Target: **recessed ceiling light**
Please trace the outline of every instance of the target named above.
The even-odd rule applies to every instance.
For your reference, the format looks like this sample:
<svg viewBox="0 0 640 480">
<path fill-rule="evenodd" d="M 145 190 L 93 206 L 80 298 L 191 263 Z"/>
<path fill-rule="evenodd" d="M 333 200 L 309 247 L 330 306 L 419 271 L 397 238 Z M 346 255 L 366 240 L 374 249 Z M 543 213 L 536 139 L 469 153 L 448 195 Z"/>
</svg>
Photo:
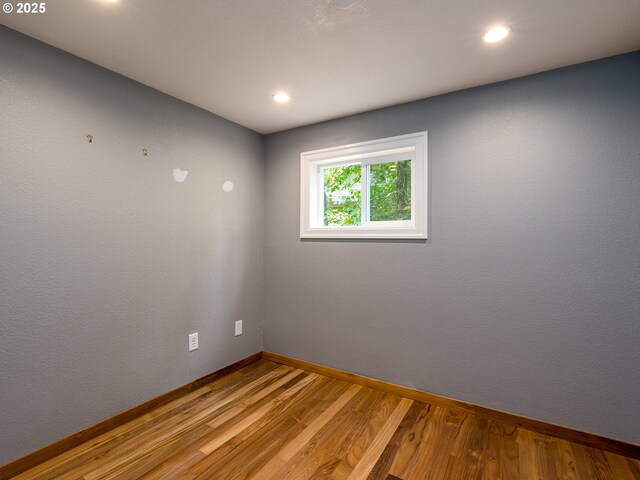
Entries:
<svg viewBox="0 0 640 480">
<path fill-rule="evenodd" d="M 290 99 L 289 95 L 283 92 L 280 92 L 273 95 L 273 100 L 278 103 L 286 103 L 290 101 Z"/>
<path fill-rule="evenodd" d="M 483 34 L 482 38 L 485 43 L 495 43 L 500 41 L 504 39 L 511 33 L 512 29 L 510 26 L 505 25 L 501 25 L 490 29 Z"/>
</svg>

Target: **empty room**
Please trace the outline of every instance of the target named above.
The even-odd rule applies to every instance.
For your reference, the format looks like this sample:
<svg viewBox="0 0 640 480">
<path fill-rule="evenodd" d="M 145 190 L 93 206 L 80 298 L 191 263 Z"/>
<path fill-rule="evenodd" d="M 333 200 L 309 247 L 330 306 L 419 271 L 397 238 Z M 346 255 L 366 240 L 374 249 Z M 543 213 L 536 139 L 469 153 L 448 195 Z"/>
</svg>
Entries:
<svg viewBox="0 0 640 480">
<path fill-rule="evenodd" d="M 636 0 L 50 0 L 26 3 L 2 0 L 0 28 L 0 480 L 196 480 L 640 480 L 640 2 Z"/>
</svg>

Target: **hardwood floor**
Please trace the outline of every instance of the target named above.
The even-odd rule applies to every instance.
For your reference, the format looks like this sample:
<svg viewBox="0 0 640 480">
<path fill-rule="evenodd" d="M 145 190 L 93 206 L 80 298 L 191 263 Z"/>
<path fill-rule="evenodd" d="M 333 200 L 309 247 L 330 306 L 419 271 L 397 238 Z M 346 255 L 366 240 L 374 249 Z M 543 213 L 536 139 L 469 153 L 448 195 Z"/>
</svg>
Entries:
<svg viewBox="0 0 640 480">
<path fill-rule="evenodd" d="M 476 417 L 466 411 L 438 407 L 314 373 L 261 360 L 190 393 L 18 475 L 16 479 L 100 480 L 105 479 L 263 479 L 293 480 L 304 479 L 342 479 L 425 480 L 429 479 L 554 480 L 640 480 L 640 461 L 546 436 L 494 420 Z"/>
</svg>

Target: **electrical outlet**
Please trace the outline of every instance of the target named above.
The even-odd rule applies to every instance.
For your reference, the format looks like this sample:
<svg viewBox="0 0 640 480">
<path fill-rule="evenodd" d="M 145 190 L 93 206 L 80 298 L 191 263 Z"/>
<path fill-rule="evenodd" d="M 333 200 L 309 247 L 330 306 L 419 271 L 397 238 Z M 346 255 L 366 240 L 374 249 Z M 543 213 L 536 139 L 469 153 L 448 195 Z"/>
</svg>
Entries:
<svg viewBox="0 0 640 480">
<path fill-rule="evenodd" d="M 197 332 L 195 333 L 189 334 L 189 352 L 193 351 L 198 349 L 198 334 Z"/>
<path fill-rule="evenodd" d="M 235 336 L 238 336 L 242 335 L 243 331 L 243 321 L 241 320 L 235 322 Z"/>
</svg>

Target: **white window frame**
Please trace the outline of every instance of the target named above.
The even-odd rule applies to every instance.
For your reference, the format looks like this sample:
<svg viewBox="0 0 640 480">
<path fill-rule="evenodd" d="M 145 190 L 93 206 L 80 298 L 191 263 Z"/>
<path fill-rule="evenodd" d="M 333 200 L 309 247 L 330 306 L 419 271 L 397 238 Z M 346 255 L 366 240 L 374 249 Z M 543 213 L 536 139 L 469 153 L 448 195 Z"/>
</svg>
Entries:
<svg viewBox="0 0 640 480">
<path fill-rule="evenodd" d="M 317 150 L 301 153 L 300 238 L 345 238 L 394 239 L 427 239 L 427 198 L 428 174 L 427 151 L 427 132 L 419 132 L 411 134 Z M 375 164 L 392 162 L 401 160 L 411 160 L 411 179 L 412 187 L 411 210 L 412 216 L 411 220 L 395 221 L 369 221 L 368 202 L 369 187 L 368 176 L 368 167 Z M 323 173 L 323 168 L 349 165 L 360 162 L 362 168 L 361 213 L 361 226 L 324 226 Z"/>
</svg>

